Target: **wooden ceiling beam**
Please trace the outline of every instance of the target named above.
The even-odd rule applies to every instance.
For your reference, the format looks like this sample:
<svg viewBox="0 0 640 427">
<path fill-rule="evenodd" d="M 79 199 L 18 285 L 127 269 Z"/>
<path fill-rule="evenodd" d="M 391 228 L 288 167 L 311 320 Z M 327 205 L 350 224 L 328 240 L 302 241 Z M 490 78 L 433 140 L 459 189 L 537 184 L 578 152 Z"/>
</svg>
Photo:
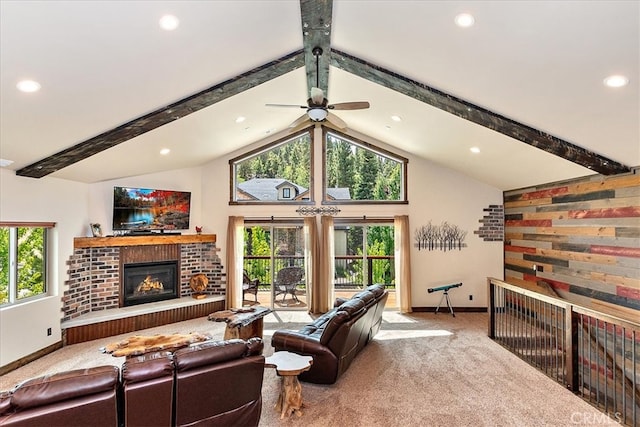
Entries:
<svg viewBox="0 0 640 427">
<path fill-rule="evenodd" d="M 301 49 L 275 60 L 255 68 L 240 75 L 206 89 L 200 92 L 128 122 L 52 155 L 18 170 L 17 175 L 26 177 L 41 178 L 63 168 L 169 123 L 254 87 L 304 66 L 304 56 Z"/>
<path fill-rule="evenodd" d="M 303 38 L 303 47 L 307 77 L 308 98 L 312 87 L 318 87 L 324 91 L 325 96 L 327 98 L 329 70 L 331 56 L 330 42 L 332 26 L 332 0 L 300 0 Z M 320 48 L 322 53 L 318 58 L 318 65 L 319 73 L 316 73 L 316 58 L 313 52 L 315 48 Z"/>
<path fill-rule="evenodd" d="M 398 74 L 343 52 L 333 49 L 331 57 L 331 65 L 365 79 L 383 86 L 480 125 L 587 168 L 604 175 L 611 175 L 630 172 L 631 168 L 625 165 L 585 149 L 540 130 L 528 126 L 421 83 Z"/>
</svg>

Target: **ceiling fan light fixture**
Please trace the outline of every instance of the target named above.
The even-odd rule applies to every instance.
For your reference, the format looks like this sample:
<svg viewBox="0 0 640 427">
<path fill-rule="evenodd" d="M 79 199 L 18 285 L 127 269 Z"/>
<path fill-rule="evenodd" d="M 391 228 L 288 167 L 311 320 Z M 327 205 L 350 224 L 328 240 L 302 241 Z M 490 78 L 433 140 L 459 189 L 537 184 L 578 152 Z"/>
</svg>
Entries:
<svg viewBox="0 0 640 427">
<path fill-rule="evenodd" d="M 326 119 L 328 113 L 325 109 L 317 108 L 313 108 L 308 110 L 308 114 L 309 118 L 313 121 L 322 121 Z"/>
</svg>

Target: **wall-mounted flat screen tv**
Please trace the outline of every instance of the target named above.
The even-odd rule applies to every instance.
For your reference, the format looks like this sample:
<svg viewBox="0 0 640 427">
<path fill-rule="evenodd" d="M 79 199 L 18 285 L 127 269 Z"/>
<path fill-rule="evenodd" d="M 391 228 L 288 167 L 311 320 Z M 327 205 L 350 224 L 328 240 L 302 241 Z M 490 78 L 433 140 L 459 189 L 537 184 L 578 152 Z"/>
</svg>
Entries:
<svg viewBox="0 0 640 427">
<path fill-rule="evenodd" d="M 114 187 L 113 208 L 113 230 L 189 230 L 191 192 L 125 187 Z"/>
</svg>

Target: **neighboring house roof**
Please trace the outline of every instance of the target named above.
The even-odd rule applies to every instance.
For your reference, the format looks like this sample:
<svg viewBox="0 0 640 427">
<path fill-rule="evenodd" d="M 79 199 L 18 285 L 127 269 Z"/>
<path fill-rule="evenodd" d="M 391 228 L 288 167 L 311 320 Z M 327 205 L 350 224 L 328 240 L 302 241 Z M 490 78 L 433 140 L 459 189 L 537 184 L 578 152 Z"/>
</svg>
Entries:
<svg viewBox="0 0 640 427">
<path fill-rule="evenodd" d="M 263 201 L 278 201 L 278 189 L 286 184 L 290 185 L 296 189 L 297 194 L 307 191 L 305 187 L 300 186 L 287 180 L 279 178 L 256 178 L 240 183 L 237 186 L 239 190 L 250 198 Z"/>
<path fill-rule="evenodd" d="M 327 197 L 333 200 L 351 200 L 349 188 L 345 187 L 343 188 L 328 188 L 326 189 Z"/>
<path fill-rule="evenodd" d="M 278 178 L 256 178 L 237 184 L 239 200 L 277 201 L 280 188 L 284 186 L 293 186 L 296 190 L 296 194 L 292 195 L 292 199 L 300 200 L 306 196 L 308 198 L 308 189 L 284 179 Z M 349 188 L 343 188 L 327 188 L 327 198 L 334 200 L 351 200 Z"/>
</svg>

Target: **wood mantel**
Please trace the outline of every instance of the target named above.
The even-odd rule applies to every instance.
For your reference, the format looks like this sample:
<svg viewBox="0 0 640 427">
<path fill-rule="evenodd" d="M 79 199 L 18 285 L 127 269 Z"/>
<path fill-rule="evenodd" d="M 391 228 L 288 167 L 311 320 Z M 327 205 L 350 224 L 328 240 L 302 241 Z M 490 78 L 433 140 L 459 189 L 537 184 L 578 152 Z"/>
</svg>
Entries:
<svg viewBox="0 0 640 427">
<path fill-rule="evenodd" d="M 197 243 L 216 242 L 216 234 L 210 234 L 176 235 L 170 234 L 162 235 L 161 233 L 156 235 L 132 236 L 96 237 L 78 237 L 74 238 L 74 248 L 112 247 L 151 245 L 175 244 L 190 243 Z"/>
</svg>

